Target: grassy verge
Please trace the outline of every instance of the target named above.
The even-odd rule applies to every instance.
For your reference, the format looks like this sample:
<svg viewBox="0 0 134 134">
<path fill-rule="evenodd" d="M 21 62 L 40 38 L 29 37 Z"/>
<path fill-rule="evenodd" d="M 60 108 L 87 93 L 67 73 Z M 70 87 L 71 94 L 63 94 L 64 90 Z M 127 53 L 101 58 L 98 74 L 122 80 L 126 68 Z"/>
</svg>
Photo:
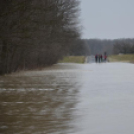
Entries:
<svg viewBox="0 0 134 134">
<path fill-rule="evenodd" d="M 123 55 L 113 55 L 108 57 L 110 58 L 108 58 L 110 62 L 125 62 L 134 63 L 134 54 L 125 54 Z"/>
<path fill-rule="evenodd" d="M 61 60 L 60 59 L 59 63 L 84 63 L 85 62 L 85 58 L 87 57 L 84 56 L 69 56 L 65 57 Z"/>
</svg>

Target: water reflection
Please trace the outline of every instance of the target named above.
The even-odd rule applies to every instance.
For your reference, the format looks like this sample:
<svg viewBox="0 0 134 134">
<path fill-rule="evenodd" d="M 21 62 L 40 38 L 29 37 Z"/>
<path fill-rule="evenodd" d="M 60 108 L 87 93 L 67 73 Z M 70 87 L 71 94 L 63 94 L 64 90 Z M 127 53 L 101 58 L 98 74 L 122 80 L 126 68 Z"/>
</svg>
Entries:
<svg viewBox="0 0 134 134">
<path fill-rule="evenodd" d="M 73 131 L 73 127 L 71 123 L 75 117 L 74 113 L 77 102 L 77 97 L 79 90 L 78 78 L 78 74 L 73 71 L 57 70 L 52 70 L 52 67 L 51 70 L 38 71 L 30 73 L 29 72 L 20 74 L 15 74 L 8 76 L 4 76 L 0 78 L 0 134 L 8 134 L 12 133 L 17 134 L 44 134 L 42 133 L 51 134 L 55 134 L 70 133 Z"/>
</svg>

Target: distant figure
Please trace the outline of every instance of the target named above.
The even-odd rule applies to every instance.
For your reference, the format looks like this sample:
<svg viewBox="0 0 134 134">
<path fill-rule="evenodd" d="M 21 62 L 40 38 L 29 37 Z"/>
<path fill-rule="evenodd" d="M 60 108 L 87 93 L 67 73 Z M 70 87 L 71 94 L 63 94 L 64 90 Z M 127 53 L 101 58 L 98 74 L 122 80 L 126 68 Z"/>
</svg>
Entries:
<svg viewBox="0 0 134 134">
<path fill-rule="evenodd" d="M 104 55 L 104 60 L 106 63 L 107 59 L 107 55 Z"/>
<path fill-rule="evenodd" d="M 96 64 L 98 60 L 98 55 L 96 53 L 95 58 Z"/>
</svg>

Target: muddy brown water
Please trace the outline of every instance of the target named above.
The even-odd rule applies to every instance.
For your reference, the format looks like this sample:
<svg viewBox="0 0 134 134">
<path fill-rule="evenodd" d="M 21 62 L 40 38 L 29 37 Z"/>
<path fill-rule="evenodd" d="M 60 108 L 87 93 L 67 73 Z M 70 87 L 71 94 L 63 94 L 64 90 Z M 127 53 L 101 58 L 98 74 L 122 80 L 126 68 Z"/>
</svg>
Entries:
<svg viewBox="0 0 134 134">
<path fill-rule="evenodd" d="M 28 71 L 16 73 L 9 75 L 1 76 L 0 79 L 0 134 L 120 134 L 132 134 L 134 130 L 133 126 L 134 120 L 134 115 L 133 117 L 134 109 L 134 65 L 126 63 L 106 63 L 98 64 L 92 63 L 94 64 L 58 64 L 40 71 Z"/>
<path fill-rule="evenodd" d="M 81 65 L 66 65 L 62 64 L 60 65 L 56 65 L 49 68 L 39 71 L 29 71 L 17 73 L 0 77 L 0 134 L 49 134 L 47 133 L 54 134 L 67 133 L 71 132 L 73 127 L 71 124 L 75 117 L 74 113 L 75 109 L 75 104 L 76 106 L 78 101 L 77 97 L 79 90 L 80 86 L 79 79 L 80 75 L 79 70 L 81 69 Z"/>
</svg>

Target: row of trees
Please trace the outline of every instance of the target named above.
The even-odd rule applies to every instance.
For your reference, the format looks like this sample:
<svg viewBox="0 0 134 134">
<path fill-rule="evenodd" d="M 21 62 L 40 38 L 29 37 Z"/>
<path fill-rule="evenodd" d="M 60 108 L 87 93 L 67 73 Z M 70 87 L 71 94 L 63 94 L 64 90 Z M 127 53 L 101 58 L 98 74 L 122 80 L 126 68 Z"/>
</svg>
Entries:
<svg viewBox="0 0 134 134">
<path fill-rule="evenodd" d="M 99 54 L 104 54 L 104 52 L 107 52 L 108 55 L 111 55 L 113 52 L 113 45 L 114 41 L 112 40 L 104 39 L 100 40 L 102 39 L 85 39 L 85 43 L 88 44 L 90 50 L 90 54 L 92 55 Z"/>
<path fill-rule="evenodd" d="M 113 40 L 109 40 L 93 39 L 79 39 L 81 40 L 77 40 L 74 44 L 75 45 L 72 45 L 70 52 L 71 55 L 91 55 L 100 54 L 104 54 L 104 52 L 107 52 L 109 55 L 113 53 L 113 46 L 114 42 Z"/>
<path fill-rule="evenodd" d="M 9 73 L 17 70 L 24 69 L 31 69 L 35 68 L 42 67 L 56 63 L 63 55 L 67 54 L 72 43 L 76 41 L 80 37 L 80 32 L 78 20 L 79 16 L 79 0 L 22 0 L 1 0 L 0 3 L 0 61 L 0 74 Z"/>
<path fill-rule="evenodd" d="M 105 40 L 107 39 L 100 40 L 102 39 L 80 39 L 75 42 L 72 46 L 70 50 L 70 55 L 91 55 L 100 54 L 104 54 L 104 52 L 107 52 L 108 55 L 123 53 L 124 54 L 134 53 L 134 39 L 124 39 L 123 37 L 123 39 Z"/>
<path fill-rule="evenodd" d="M 120 54 L 118 53 L 126 54 L 130 54 L 134 53 L 134 39 L 121 39 L 123 40 L 118 40 L 114 43 L 114 47 L 113 50 L 114 54 Z"/>
<path fill-rule="evenodd" d="M 90 55 L 90 50 L 89 46 L 85 41 L 84 39 L 79 39 L 75 41 L 70 48 L 69 54 L 75 56 L 84 56 L 82 55 L 86 56 Z"/>
</svg>

